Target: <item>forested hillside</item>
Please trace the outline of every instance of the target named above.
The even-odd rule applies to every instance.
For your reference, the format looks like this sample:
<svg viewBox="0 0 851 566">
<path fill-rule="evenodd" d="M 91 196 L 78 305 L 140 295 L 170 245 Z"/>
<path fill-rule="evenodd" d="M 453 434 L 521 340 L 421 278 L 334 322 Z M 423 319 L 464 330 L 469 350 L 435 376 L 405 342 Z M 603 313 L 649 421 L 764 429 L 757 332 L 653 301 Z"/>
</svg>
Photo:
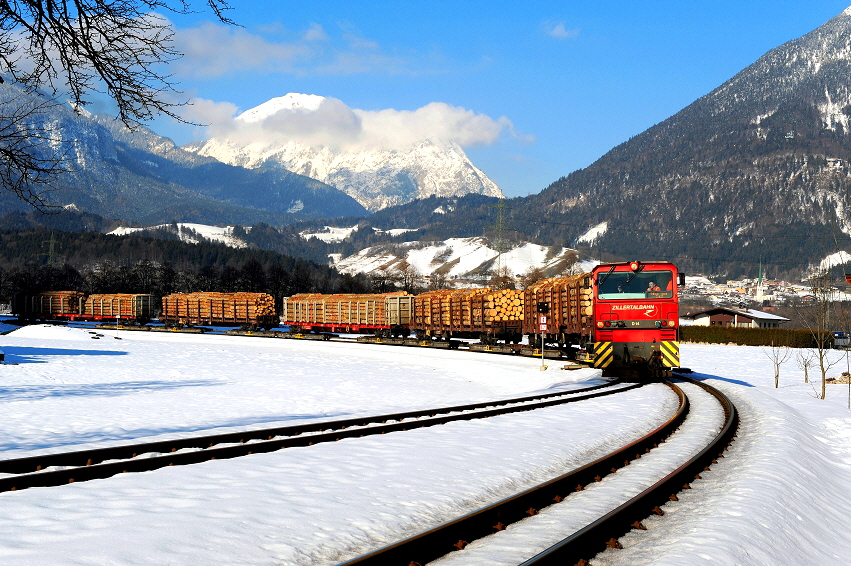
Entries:
<svg viewBox="0 0 851 566">
<path fill-rule="evenodd" d="M 30 230 L 0 232 L 0 303 L 7 302 L 14 293 L 54 290 L 80 290 L 90 293 L 150 293 L 160 296 L 175 292 L 212 291 L 243 291 L 268 292 L 274 296 L 279 305 L 282 297 L 301 292 L 363 292 L 369 290 L 371 282 L 364 276 L 339 275 L 333 268 L 271 251 L 252 248 L 238 249 L 206 242 L 191 245 L 171 238 L 165 231 L 156 238 L 144 235 L 112 236 L 94 232 L 67 232 L 38 228 Z"/>
</svg>

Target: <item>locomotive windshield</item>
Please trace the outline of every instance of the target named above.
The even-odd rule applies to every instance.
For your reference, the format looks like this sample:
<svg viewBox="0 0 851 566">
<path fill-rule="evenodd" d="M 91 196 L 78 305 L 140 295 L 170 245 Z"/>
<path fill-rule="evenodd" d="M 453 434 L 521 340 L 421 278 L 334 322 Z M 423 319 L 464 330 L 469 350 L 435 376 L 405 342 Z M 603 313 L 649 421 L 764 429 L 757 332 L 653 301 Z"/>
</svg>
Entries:
<svg viewBox="0 0 851 566">
<path fill-rule="evenodd" d="M 661 299 L 673 297 L 673 273 L 669 271 L 651 271 L 627 272 L 621 271 L 619 272 L 601 272 L 597 274 L 598 297 L 602 299 L 642 299 L 646 298 Z"/>
</svg>

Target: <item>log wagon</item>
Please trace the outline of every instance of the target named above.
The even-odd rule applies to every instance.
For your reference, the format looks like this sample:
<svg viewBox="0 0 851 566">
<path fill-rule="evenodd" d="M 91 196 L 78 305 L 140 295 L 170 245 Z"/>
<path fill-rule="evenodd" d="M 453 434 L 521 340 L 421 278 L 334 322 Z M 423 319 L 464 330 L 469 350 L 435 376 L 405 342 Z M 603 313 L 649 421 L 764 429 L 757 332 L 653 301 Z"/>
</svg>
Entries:
<svg viewBox="0 0 851 566">
<path fill-rule="evenodd" d="M 289 326 L 292 333 L 309 332 L 319 333 L 326 332 L 355 333 L 374 334 L 379 337 L 408 336 L 411 318 L 413 297 L 404 292 L 393 292 L 381 294 L 322 294 L 310 293 L 298 294 L 284 299 L 281 323 Z"/>
<path fill-rule="evenodd" d="M 176 293 L 162 297 L 162 307 L 159 320 L 167 326 L 192 326 L 196 325 L 239 326 L 248 329 L 263 328 L 267 330 L 278 325 L 278 318 L 276 314 L 273 297 L 266 293 L 239 292 L 231 293 L 207 292 L 197 292 L 193 293 Z"/>
</svg>

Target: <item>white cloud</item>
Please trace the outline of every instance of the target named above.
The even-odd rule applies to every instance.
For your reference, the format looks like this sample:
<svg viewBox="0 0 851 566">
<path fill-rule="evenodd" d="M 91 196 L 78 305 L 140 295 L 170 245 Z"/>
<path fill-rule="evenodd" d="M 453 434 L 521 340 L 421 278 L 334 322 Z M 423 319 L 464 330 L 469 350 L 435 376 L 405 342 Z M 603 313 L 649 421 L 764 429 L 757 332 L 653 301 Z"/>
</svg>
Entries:
<svg viewBox="0 0 851 566">
<path fill-rule="evenodd" d="M 322 146 L 337 150 L 371 149 L 404 150 L 425 138 L 453 142 L 463 147 L 493 144 L 506 132 L 516 138 L 511 121 L 504 116 L 497 119 L 466 109 L 435 101 L 413 111 L 392 109 L 376 110 L 351 109 L 340 100 L 326 97 L 316 110 L 284 108 L 259 120 L 249 122 L 235 117 L 236 107 L 229 103 L 219 103 L 195 98 L 187 118 L 210 125 L 207 131 L 210 137 L 229 139 L 241 145 L 269 146 L 294 141 L 315 147 Z"/>
<path fill-rule="evenodd" d="M 191 122 L 203 125 L 226 124 L 232 121 L 233 117 L 238 110 L 237 106 L 229 102 L 216 102 L 201 98 L 192 98 L 186 106 L 182 108 L 181 117 Z"/>
<path fill-rule="evenodd" d="M 425 138 L 429 138 L 454 142 L 464 147 L 490 144 L 496 141 L 504 129 L 511 128 L 511 121 L 504 117 L 495 120 L 483 114 L 477 114 L 473 111 L 439 102 L 433 102 L 413 111 L 389 109 L 374 111 L 355 110 L 363 122 L 363 143 L 376 147 L 394 148 L 409 146 Z"/>
<path fill-rule="evenodd" d="M 172 64 L 171 68 L 177 75 L 192 77 L 219 77 L 233 72 L 256 71 L 269 73 L 347 75 L 365 73 L 411 74 L 419 72 L 414 68 L 423 64 L 414 54 L 405 58 L 395 53 L 388 53 L 378 44 L 345 27 L 340 27 L 336 36 L 332 36 L 321 24 L 312 23 L 300 34 L 289 33 L 290 41 L 272 41 L 261 35 L 242 28 L 207 22 L 197 27 L 175 29 L 174 46 L 184 56 Z M 285 31 L 279 26 L 264 26 L 268 33 L 279 35 Z"/>
<path fill-rule="evenodd" d="M 567 29 L 563 22 L 552 23 L 554 22 L 549 22 L 545 24 L 545 31 L 550 36 L 560 40 L 568 39 L 576 37 L 579 33 L 579 29 Z"/>
<path fill-rule="evenodd" d="M 313 22 L 303 36 L 306 41 L 324 41 L 328 40 L 328 36 L 321 25 Z"/>
<path fill-rule="evenodd" d="M 278 43 L 269 41 L 257 35 L 240 28 L 209 23 L 205 23 L 195 28 L 176 30 L 174 42 L 176 49 L 184 55 L 181 59 L 174 63 L 179 73 L 184 75 L 209 77 L 222 75 L 234 70 L 264 70 L 293 71 L 298 61 L 310 55 L 308 46 L 295 43 Z"/>
</svg>

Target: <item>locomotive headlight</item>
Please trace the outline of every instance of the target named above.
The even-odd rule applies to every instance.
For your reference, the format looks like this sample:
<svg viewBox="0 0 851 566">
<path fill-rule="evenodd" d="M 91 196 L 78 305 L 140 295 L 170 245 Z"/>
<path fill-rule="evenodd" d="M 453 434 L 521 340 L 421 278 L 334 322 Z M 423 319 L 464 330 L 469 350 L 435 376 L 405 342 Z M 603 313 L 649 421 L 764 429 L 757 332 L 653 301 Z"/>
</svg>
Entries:
<svg viewBox="0 0 851 566">
<path fill-rule="evenodd" d="M 675 322 L 674 320 L 670 320 L 669 319 L 668 324 L 670 327 L 674 327 L 675 326 Z"/>
<path fill-rule="evenodd" d="M 604 324 L 606 327 L 610 327 L 611 326 L 611 322 L 607 320 L 607 321 L 604 322 Z"/>
<path fill-rule="evenodd" d="M 663 325 L 662 321 L 656 321 L 655 324 L 656 327 L 659 328 Z"/>
<path fill-rule="evenodd" d="M 602 328 L 604 325 L 603 321 L 598 321 L 597 324 L 598 327 Z"/>
</svg>

